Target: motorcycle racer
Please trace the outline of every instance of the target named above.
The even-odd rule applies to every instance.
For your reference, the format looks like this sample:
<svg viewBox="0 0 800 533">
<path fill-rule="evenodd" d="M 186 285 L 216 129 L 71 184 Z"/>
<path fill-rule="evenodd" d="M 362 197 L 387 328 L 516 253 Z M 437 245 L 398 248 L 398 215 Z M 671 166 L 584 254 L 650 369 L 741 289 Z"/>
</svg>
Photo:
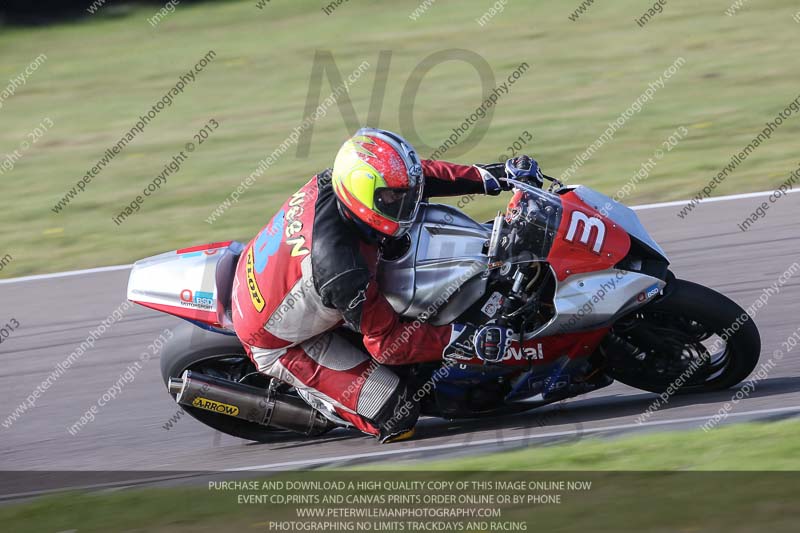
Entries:
<svg viewBox="0 0 800 533">
<path fill-rule="evenodd" d="M 399 135 L 384 130 L 363 128 L 343 144 L 336 157 L 333 168 L 320 172 L 290 197 L 268 223 L 245 247 L 237 267 L 232 296 L 234 329 L 259 371 L 291 385 L 314 407 L 333 406 L 336 417 L 384 442 L 411 438 L 420 408 L 411 401 L 405 384 L 389 366 L 441 360 L 448 345 L 463 337 L 465 328 L 458 326 L 436 326 L 417 322 L 413 329 L 403 322 L 382 294 L 374 277 L 382 244 L 405 235 L 415 218 L 421 201 L 427 197 L 472 194 L 496 195 L 505 189 L 506 166 L 501 163 L 469 166 L 419 159 L 412 146 Z M 368 354 L 336 331 L 341 325 L 361 335 Z M 536 162 L 527 158 L 529 175 L 540 176 Z M 480 349 L 496 350 L 490 334 L 481 336 L 488 344 Z"/>
</svg>

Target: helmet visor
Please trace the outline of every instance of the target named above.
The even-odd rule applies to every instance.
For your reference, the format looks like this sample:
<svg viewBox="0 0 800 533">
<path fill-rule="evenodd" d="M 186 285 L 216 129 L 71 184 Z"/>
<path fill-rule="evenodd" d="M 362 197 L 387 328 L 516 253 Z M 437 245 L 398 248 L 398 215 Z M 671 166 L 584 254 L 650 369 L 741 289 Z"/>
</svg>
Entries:
<svg viewBox="0 0 800 533">
<path fill-rule="evenodd" d="M 376 211 L 388 218 L 398 222 L 409 222 L 413 220 L 416 215 L 418 208 L 422 198 L 423 180 L 419 178 L 411 189 L 385 188 L 379 188 L 375 190 L 374 203 Z"/>
</svg>

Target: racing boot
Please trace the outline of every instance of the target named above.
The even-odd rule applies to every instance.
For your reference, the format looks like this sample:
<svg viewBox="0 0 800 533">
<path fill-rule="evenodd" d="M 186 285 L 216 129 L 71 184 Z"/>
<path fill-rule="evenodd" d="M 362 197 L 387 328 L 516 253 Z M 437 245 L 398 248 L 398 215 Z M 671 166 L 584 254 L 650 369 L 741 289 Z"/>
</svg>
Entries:
<svg viewBox="0 0 800 533">
<path fill-rule="evenodd" d="M 377 437 L 380 443 L 398 442 L 412 438 L 415 433 L 415 426 L 420 414 L 420 406 L 418 401 L 409 395 L 407 387 L 401 383 L 392 399 L 389 400 L 374 421 L 379 430 Z"/>
</svg>

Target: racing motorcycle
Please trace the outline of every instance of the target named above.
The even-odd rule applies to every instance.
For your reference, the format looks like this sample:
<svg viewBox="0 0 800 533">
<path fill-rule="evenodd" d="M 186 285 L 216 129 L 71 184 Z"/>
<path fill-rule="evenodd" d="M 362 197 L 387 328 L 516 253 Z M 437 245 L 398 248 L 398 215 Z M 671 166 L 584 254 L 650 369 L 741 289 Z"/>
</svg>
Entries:
<svg viewBox="0 0 800 533">
<path fill-rule="evenodd" d="M 410 231 L 402 238 L 384 243 L 378 271 L 378 284 L 395 310 L 408 321 L 424 320 L 434 324 L 494 325 L 509 333 L 506 349 L 478 356 L 469 340 L 455 346 L 442 362 L 394 367 L 417 393 L 423 415 L 450 419 L 492 416 L 523 411 L 596 390 L 616 381 L 657 394 L 672 389 L 685 394 L 730 388 L 747 377 L 757 364 L 760 353 L 760 336 L 755 324 L 737 303 L 708 288 L 673 276 L 666 254 L 645 229 L 633 210 L 586 186 L 567 186 L 548 176 L 549 189 L 510 179 L 515 191 L 506 211 L 488 223 L 479 223 L 454 206 L 424 202 Z M 225 433 L 253 441 L 268 441 L 280 431 L 315 436 L 345 424 L 329 406 L 257 371 L 234 333 L 231 318 L 231 295 L 234 275 L 244 244 L 231 241 L 180 249 L 136 262 L 129 277 L 128 298 L 134 302 L 187 320 L 161 353 L 161 374 L 171 396 L 196 420 Z"/>
</svg>

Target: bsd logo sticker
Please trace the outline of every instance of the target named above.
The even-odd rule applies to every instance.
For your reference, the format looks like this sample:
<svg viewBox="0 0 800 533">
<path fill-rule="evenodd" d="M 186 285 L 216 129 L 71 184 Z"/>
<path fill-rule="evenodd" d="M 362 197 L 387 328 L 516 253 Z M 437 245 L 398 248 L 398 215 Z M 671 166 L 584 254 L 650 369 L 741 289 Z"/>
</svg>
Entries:
<svg viewBox="0 0 800 533">
<path fill-rule="evenodd" d="M 637 300 L 639 302 L 643 302 L 651 298 L 659 293 L 659 287 L 657 283 L 647 289 L 643 292 L 638 295 Z"/>
<path fill-rule="evenodd" d="M 187 307 L 205 310 L 211 310 L 214 303 L 214 297 L 212 292 L 200 291 L 195 291 L 194 293 L 189 289 L 185 289 L 181 291 L 180 296 L 181 305 Z"/>
</svg>

